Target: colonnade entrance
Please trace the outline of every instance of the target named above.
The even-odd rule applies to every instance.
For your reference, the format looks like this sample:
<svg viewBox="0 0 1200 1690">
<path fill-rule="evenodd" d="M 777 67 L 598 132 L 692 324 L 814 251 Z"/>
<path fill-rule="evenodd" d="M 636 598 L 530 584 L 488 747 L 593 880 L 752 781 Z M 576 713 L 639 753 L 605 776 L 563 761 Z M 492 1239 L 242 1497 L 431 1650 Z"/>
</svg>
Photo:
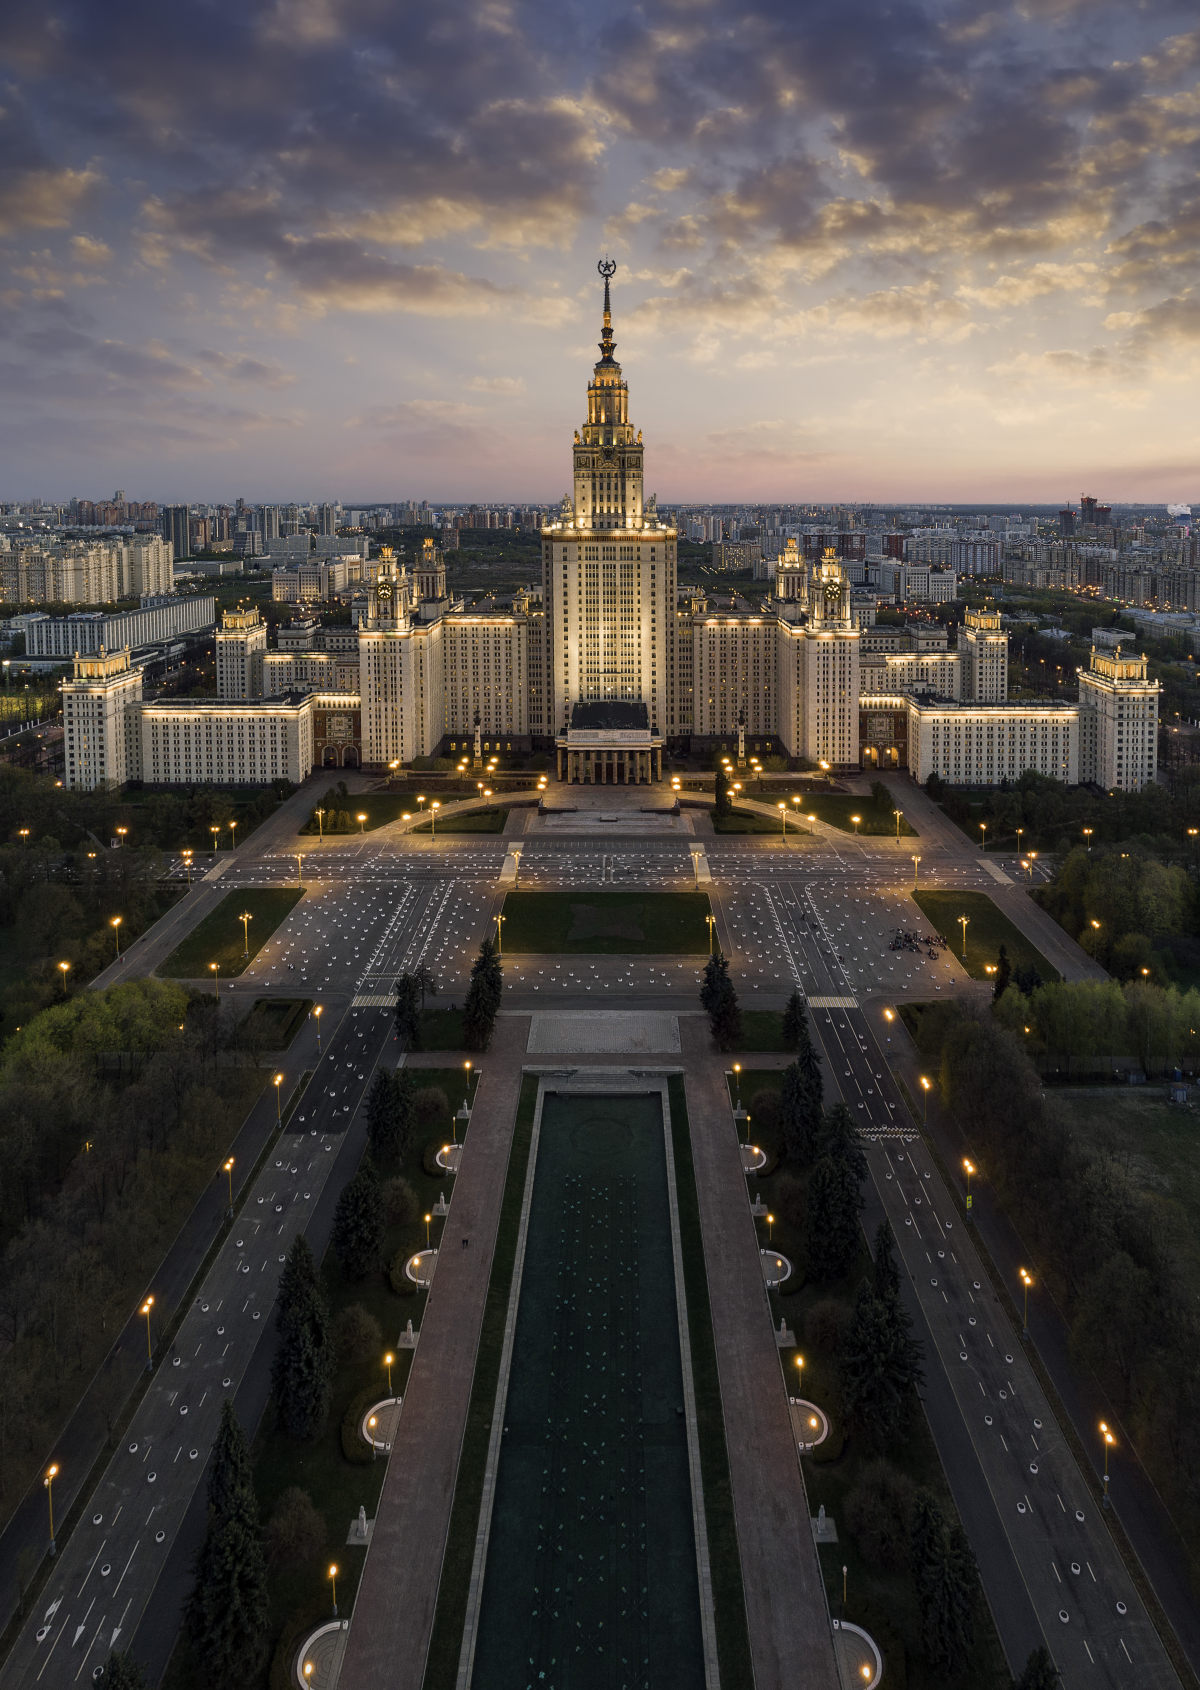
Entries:
<svg viewBox="0 0 1200 1690">
<path fill-rule="evenodd" d="M 557 750 L 557 778 L 570 783 L 593 784 L 643 784 L 662 779 L 662 747 L 643 750 L 620 748 L 604 748 L 572 749 L 559 746 Z"/>
</svg>

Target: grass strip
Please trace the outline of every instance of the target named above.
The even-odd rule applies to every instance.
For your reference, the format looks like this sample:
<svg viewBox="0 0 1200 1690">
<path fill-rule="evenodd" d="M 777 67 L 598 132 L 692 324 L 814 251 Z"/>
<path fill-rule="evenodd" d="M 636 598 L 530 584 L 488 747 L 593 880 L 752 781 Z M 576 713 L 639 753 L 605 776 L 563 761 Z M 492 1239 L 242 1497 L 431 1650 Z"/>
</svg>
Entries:
<svg viewBox="0 0 1200 1690">
<path fill-rule="evenodd" d="M 716 1624 L 719 1673 L 722 1690 L 752 1690 L 754 1685 L 721 1400 L 683 1077 L 670 1076 L 668 1085 L 678 1210 L 710 1567 L 710 1576 Z"/>
<path fill-rule="evenodd" d="M 438 819 L 436 826 L 438 832 L 449 836 L 484 833 L 497 834 L 503 831 L 509 812 L 507 807 L 493 807 Z M 411 830 L 417 833 L 432 833 L 434 824 L 427 821 L 418 825 Z"/>
<path fill-rule="evenodd" d="M 469 1587 L 475 1550 L 485 1469 L 494 1413 L 507 1309 L 511 1292 L 522 1204 L 539 1083 L 537 1076 L 527 1075 L 522 1081 L 467 1417 L 423 1683 L 425 1690 L 455 1690 Z"/>
<path fill-rule="evenodd" d="M 241 975 L 305 893 L 298 887 L 248 889 L 232 891 L 185 937 L 156 972 L 163 977 L 183 979 L 209 979 L 214 961 L 222 979 Z M 241 919 L 244 912 L 252 918 L 245 929 Z"/>
</svg>

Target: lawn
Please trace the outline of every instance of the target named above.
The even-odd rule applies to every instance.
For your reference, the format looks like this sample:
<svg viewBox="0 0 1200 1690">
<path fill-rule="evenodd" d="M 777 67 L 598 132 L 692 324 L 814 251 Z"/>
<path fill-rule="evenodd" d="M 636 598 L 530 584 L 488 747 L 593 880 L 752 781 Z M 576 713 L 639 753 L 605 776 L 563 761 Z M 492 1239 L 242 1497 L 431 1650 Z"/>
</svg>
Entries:
<svg viewBox="0 0 1200 1690">
<path fill-rule="evenodd" d="M 465 1049 L 462 1027 L 462 1013 L 460 1009 L 426 1009 L 421 1016 L 421 1048 L 426 1051 L 455 1051 Z"/>
<path fill-rule="evenodd" d="M 509 812 L 508 807 L 491 807 L 437 820 L 437 832 L 448 835 L 486 833 L 497 834 L 503 831 Z M 433 829 L 431 823 L 427 821 L 417 825 L 412 831 L 429 834 Z"/>
<path fill-rule="evenodd" d="M 260 998 L 255 1001 L 243 1027 L 243 1034 L 249 1034 L 252 1040 L 262 1036 L 268 1049 L 282 1051 L 289 1047 L 312 1007 L 312 999 Z"/>
<path fill-rule="evenodd" d="M 863 835 L 896 837 L 896 819 L 892 809 L 881 810 L 876 808 L 868 797 L 812 791 L 803 798 L 800 808 L 802 815 L 815 815 L 819 821 L 851 834 L 856 831 L 851 818 L 856 815 L 860 817 L 858 832 Z M 899 826 L 901 836 L 916 836 L 916 831 L 902 815 Z"/>
<path fill-rule="evenodd" d="M 917 890 L 913 897 L 934 928 L 945 938 L 953 955 L 963 961 L 962 929 L 958 917 L 967 916 L 965 967 L 971 978 L 988 980 L 987 965 L 995 966 L 1001 944 L 1005 946 L 1013 970 L 1034 967 L 1043 980 L 1049 982 L 1059 979 L 1058 973 L 1000 910 L 988 894 L 979 892 L 952 892 Z"/>
<path fill-rule="evenodd" d="M 182 941 L 157 971 L 161 976 L 185 979 L 210 978 L 212 962 L 217 962 L 221 979 L 240 975 L 303 896 L 299 888 L 244 889 L 231 892 Z M 247 929 L 249 954 L 244 956 L 244 930 L 240 916 L 248 911 L 252 918 Z"/>
<path fill-rule="evenodd" d="M 705 893 L 569 892 L 513 892 L 508 893 L 504 906 L 503 951 L 514 954 L 637 955 L 708 955 L 709 931 L 705 920 L 711 909 Z"/>
<path fill-rule="evenodd" d="M 712 812 L 713 831 L 720 834 L 783 834 L 780 822 L 758 813 L 734 807 L 726 812 Z"/>
<path fill-rule="evenodd" d="M 1117 1088 L 1109 1086 L 1055 1088 L 1052 1094 L 1053 1107 L 1062 1113 L 1077 1140 L 1095 1153 L 1111 1156 L 1119 1170 L 1152 1206 L 1155 1230 L 1166 1240 L 1186 1276 L 1191 1297 L 1200 1299 L 1200 1239 L 1193 1223 L 1200 1206 L 1200 1115 L 1191 1108 L 1170 1104 L 1162 1087 Z"/>
<path fill-rule="evenodd" d="M 737 1047 L 738 1052 L 768 1052 L 786 1054 L 791 1052 L 783 1037 L 783 1012 L 741 1009 L 742 1038 Z"/>
<path fill-rule="evenodd" d="M 302 835 L 315 835 L 337 833 L 341 836 L 356 834 L 363 830 L 370 831 L 400 819 L 402 814 L 415 812 L 418 808 L 412 796 L 404 793 L 354 793 L 345 800 L 345 811 L 352 819 L 352 827 L 338 830 L 324 826 L 325 816 L 320 826 L 314 812 L 298 831 Z M 360 813 L 367 818 L 361 825 L 356 821 Z"/>
</svg>

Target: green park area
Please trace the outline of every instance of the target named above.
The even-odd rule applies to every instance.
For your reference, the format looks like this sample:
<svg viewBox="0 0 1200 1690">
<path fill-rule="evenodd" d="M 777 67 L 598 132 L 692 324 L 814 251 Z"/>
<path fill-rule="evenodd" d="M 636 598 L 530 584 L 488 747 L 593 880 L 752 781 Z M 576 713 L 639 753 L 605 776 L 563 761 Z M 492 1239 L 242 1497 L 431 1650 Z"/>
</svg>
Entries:
<svg viewBox="0 0 1200 1690">
<path fill-rule="evenodd" d="M 962 961 L 972 979 L 989 980 L 988 968 L 996 969 L 1000 946 L 1004 946 L 1014 972 L 1033 968 L 1044 981 L 1057 980 L 1058 973 L 1000 910 L 987 893 L 917 890 L 913 897 L 934 928 L 945 940 L 954 956 Z M 965 958 L 964 962 L 962 916 L 967 916 Z"/>
<path fill-rule="evenodd" d="M 709 899 L 704 893 L 572 892 L 515 892 L 508 893 L 504 904 L 503 951 L 507 954 L 644 955 L 707 955 L 709 948 Z"/>
<path fill-rule="evenodd" d="M 159 968 L 158 973 L 169 978 L 198 979 L 211 977 L 211 964 L 216 963 L 221 979 L 240 975 L 303 896 L 302 889 L 293 888 L 248 889 L 232 892 L 189 933 Z M 249 913 L 250 921 L 244 926 L 241 917 Z"/>
<path fill-rule="evenodd" d="M 800 807 L 804 815 L 815 815 L 820 822 L 851 834 L 896 837 L 897 821 L 890 798 L 886 805 L 878 804 L 870 797 L 814 791 L 805 795 Z M 916 831 L 902 814 L 899 820 L 899 836 L 916 836 Z M 857 815 L 859 821 L 856 829 L 854 819 Z"/>
<path fill-rule="evenodd" d="M 1200 1125 L 1195 1108 L 1170 1103 L 1163 1087 L 1102 1087 L 1056 1087 L 1051 1095 L 1056 1110 L 1080 1146 L 1114 1168 L 1147 1207 L 1155 1235 L 1173 1256 L 1192 1302 L 1200 1296 L 1200 1238 L 1193 1220 L 1200 1208 L 1200 1162 L 1196 1154 Z"/>
</svg>

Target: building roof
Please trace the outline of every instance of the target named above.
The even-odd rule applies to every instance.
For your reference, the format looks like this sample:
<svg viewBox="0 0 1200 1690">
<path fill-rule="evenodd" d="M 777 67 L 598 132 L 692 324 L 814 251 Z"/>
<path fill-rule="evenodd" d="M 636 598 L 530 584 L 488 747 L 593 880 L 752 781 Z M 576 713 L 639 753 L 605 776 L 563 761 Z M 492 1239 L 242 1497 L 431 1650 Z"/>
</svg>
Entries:
<svg viewBox="0 0 1200 1690">
<path fill-rule="evenodd" d="M 600 701 L 578 701 L 573 704 L 569 728 L 576 730 L 608 731 L 649 730 L 649 716 L 646 704 L 641 701 L 604 700 Z"/>
</svg>

